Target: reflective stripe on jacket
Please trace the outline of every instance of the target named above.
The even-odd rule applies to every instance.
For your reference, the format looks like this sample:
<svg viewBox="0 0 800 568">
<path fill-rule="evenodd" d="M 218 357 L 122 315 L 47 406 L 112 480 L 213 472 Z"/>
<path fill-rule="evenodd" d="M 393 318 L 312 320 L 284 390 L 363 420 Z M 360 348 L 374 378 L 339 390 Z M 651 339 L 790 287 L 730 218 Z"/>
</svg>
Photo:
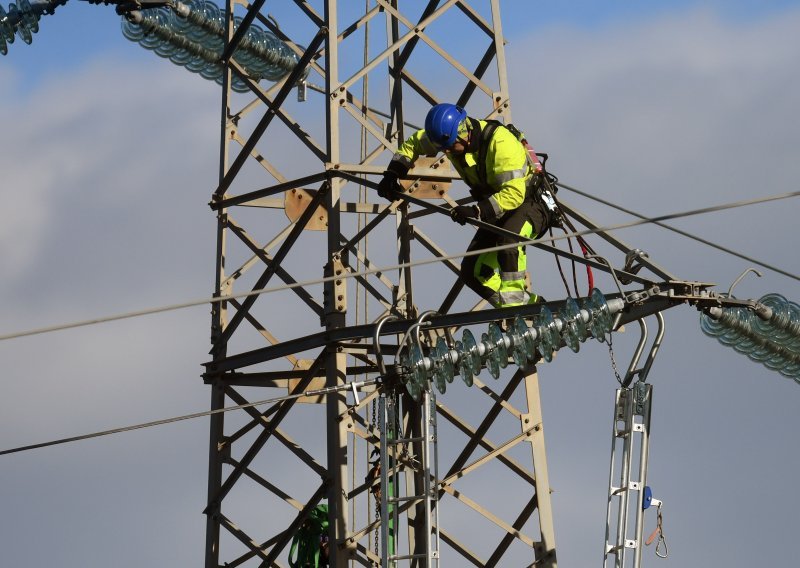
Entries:
<svg viewBox="0 0 800 568">
<path fill-rule="evenodd" d="M 527 153 L 524 147 L 514 135 L 505 128 L 496 128 L 486 151 L 486 180 L 479 179 L 477 160 L 479 151 L 469 152 L 461 156 L 448 156 L 464 182 L 472 188 L 476 189 L 487 198 L 496 217 L 501 217 L 505 212 L 518 208 L 526 199 L 526 184 L 534 173 L 528 164 Z M 437 149 L 429 140 L 424 130 L 419 130 L 405 141 L 398 149 L 393 159 L 411 168 L 418 157 L 424 155 L 431 156 L 437 154 Z M 486 127 L 487 121 L 477 121 L 482 129 Z"/>
</svg>

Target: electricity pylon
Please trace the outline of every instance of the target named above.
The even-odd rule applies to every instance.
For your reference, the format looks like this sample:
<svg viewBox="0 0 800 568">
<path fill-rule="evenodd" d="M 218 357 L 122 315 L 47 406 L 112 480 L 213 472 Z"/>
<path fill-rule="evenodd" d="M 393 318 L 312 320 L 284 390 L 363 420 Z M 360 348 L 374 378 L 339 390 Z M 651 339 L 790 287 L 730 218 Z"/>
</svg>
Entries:
<svg viewBox="0 0 800 568">
<path fill-rule="evenodd" d="M 399 319 L 386 325 L 383 336 L 402 333 L 419 314 L 421 301 L 450 313 L 455 301 L 473 300 L 458 281 L 456 263 L 447 259 L 428 269 L 410 266 L 415 260 L 447 256 L 444 247 L 426 232 L 425 218 L 400 201 L 390 205 L 377 199 L 373 188 L 399 142 L 414 131 L 430 105 L 448 100 L 466 106 L 472 115 L 511 121 L 511 111 L 499 3 L 378 1 L 356 7 L 354 2 L 296 2 L 294 15 L 276 20 L 262 12 L 263 0 L 255 2 L 234 26 L 235 3 L 227 3 L 228 38 L 224 58 L 233 52 L 253 20 L 283 40 L 300 58 L 293 73 L 268 89 L 253 82 L 234 59 L 228 59 L 223 88 L 220 177 L 210 205 L 217 215 L 216 295 L 222 297 L 248 290 L 290 286 L 282 291 L 219 302 L 212 310 L 212 358 L 206 365 L 205 381 L 212 387 L 211 410 L 323 388 L 327 393 L 214 415 L 211 419 L 207 516 L 206 568 L 243 565 L 284 566 L 293 540 L 318 504 L 328 501 L 330 566 L 382 565 L 374 479 L 364 481 L 380 451 L 375 402 L 386 392 L 383 380 L 357 397 L 333 388 L 377 375 L 376 348 L 390 360 L 398 345 L 369 345 L 377 320 L 390 314 Z M 500 393 L 476 379 L 476 386 L 436 405 L 442 480 L 435 486 L 444 564 L 490 566 L 519 563 L 557 566 L 537 374 L 533 366 L 502 379 Z M 410 175 L 419 177 L 406 191 L 417 198 L 456 201 L 448 194 L 453 177 L 445 157 L 419 161 Z M 420 506 L 408 503 L 393 531 L 394 554 L 406 553 L 408 565 L 425 566 L 430 560 L 416 555 L 426 539 Z M 393 489 L 412 496 L 425 481 L 412 444 L 403 463 L 405 487 Z M 420 427 L 421 408 L 404 394 L 396 424 L 411 437 Z M 233 76 L 251 86 L 247 96 L 231 90 Z M 351 278 L 351 274 L 394 265 L 398 268 Z M 325 278 L 324 284 L 301 284 Z"/>
</svg>

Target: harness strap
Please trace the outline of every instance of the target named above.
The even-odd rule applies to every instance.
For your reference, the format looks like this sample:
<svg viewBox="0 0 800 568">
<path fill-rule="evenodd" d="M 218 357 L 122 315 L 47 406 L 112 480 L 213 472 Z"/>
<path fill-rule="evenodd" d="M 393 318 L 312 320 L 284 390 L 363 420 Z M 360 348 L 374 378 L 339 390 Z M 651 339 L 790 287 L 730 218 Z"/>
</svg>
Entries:
<svg viewBox="0 0 800 568">
<path fill-rule="evenodd" d="M 488 184 L 486 162 L 489 144 L 497 128 L 502 125 L 499 121 L 493 120 L 488 120 L 485 128 L 482 129 L 479 133 L 479 148 L 477 164 L 478 170 L 478 178 L 480 183 L 488 187 Z"/>
</svg>

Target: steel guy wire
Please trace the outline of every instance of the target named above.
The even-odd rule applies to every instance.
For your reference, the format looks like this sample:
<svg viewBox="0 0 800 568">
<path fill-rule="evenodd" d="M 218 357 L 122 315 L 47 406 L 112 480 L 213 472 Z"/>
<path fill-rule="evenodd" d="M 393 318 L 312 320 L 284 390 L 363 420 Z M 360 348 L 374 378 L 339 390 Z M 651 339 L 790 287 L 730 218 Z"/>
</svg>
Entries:
<svg viewBox="0 0 800 568">
<path fill-rule="evenodd" d="M 377 383 L 377 379 L 371 379 L 363 381 L 347 383 L 339 386 L 307 391 L 290 395 L 257 401 L 250 403 L 164 419 L 123 427 L 55 440 L 8 449 L 0 451 L 0 456 L 15 453 L 94 438 L 161 425 L 238 410 L 289 400 L 306 396 L 313 396 L 351 389 L 359 388 Z"/>
<path fill-rule="evenodd" d="M 619 224 L 572 232 L 557 236 L 549 236 L 471 251 L 360 271 L 289 284 L 272 288 L 263 288 L 235 294 L 206 298 L 158 307 L 145 309 L 119 314 L 0 335 L 1 341 L 126 319 L 209 304 L 220 303 L 232 300 L 326 283 L 331 281 L 364 276 L 437 263 L 449 260 L 488 253 L 524 245 L 534 246 L 539 242 L 553 242 L 596 233 L 607 232 L 673 219 L 698 215 L 729 209 L 800 196 L 800 191 L 761 198 L 730 203 L 677 213 L 642 219 Z M 781 271 L 781 273 L 800 282 L 800 276 Z"/>
<path fill-rule="evenodd" d="M 724 252 L 778 273 L 791 278 L 797 279 L 798 277 L 781 269 L 740 253 L 682 230 L 658 221 L 653 221 L 654 224 L 701 243 Z M 630 215 L 642 219 L 648 218 L 641 214 L 575 188 L 563 183 L 559 182 L 555 184 L 562 188 Z"/>
</svg>

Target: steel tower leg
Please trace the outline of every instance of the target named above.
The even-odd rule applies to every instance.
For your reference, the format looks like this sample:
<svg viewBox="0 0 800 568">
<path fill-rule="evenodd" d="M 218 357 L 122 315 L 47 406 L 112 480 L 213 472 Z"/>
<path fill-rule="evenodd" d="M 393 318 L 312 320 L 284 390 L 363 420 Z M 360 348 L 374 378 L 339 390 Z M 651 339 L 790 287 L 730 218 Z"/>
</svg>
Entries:
<svg viewBox="0 0 800 568">
<path fill-rule="evenodd" d="M 523 431 L 530 425 L 534 425 L 535 435 L 530 437 L 530 442 L 535 473 L 536 502 L 538 511 L 541 539 L 536 554 L 537 565 L 548 568 L 557 568 L 557 560 L 549 478 L 546 455 L 538 374 L 534 366 L 531 372 L 525 373 L 525 392 L 527 400 L 528 412 L 521 417 L 521 424 Z"/>
</svg>

